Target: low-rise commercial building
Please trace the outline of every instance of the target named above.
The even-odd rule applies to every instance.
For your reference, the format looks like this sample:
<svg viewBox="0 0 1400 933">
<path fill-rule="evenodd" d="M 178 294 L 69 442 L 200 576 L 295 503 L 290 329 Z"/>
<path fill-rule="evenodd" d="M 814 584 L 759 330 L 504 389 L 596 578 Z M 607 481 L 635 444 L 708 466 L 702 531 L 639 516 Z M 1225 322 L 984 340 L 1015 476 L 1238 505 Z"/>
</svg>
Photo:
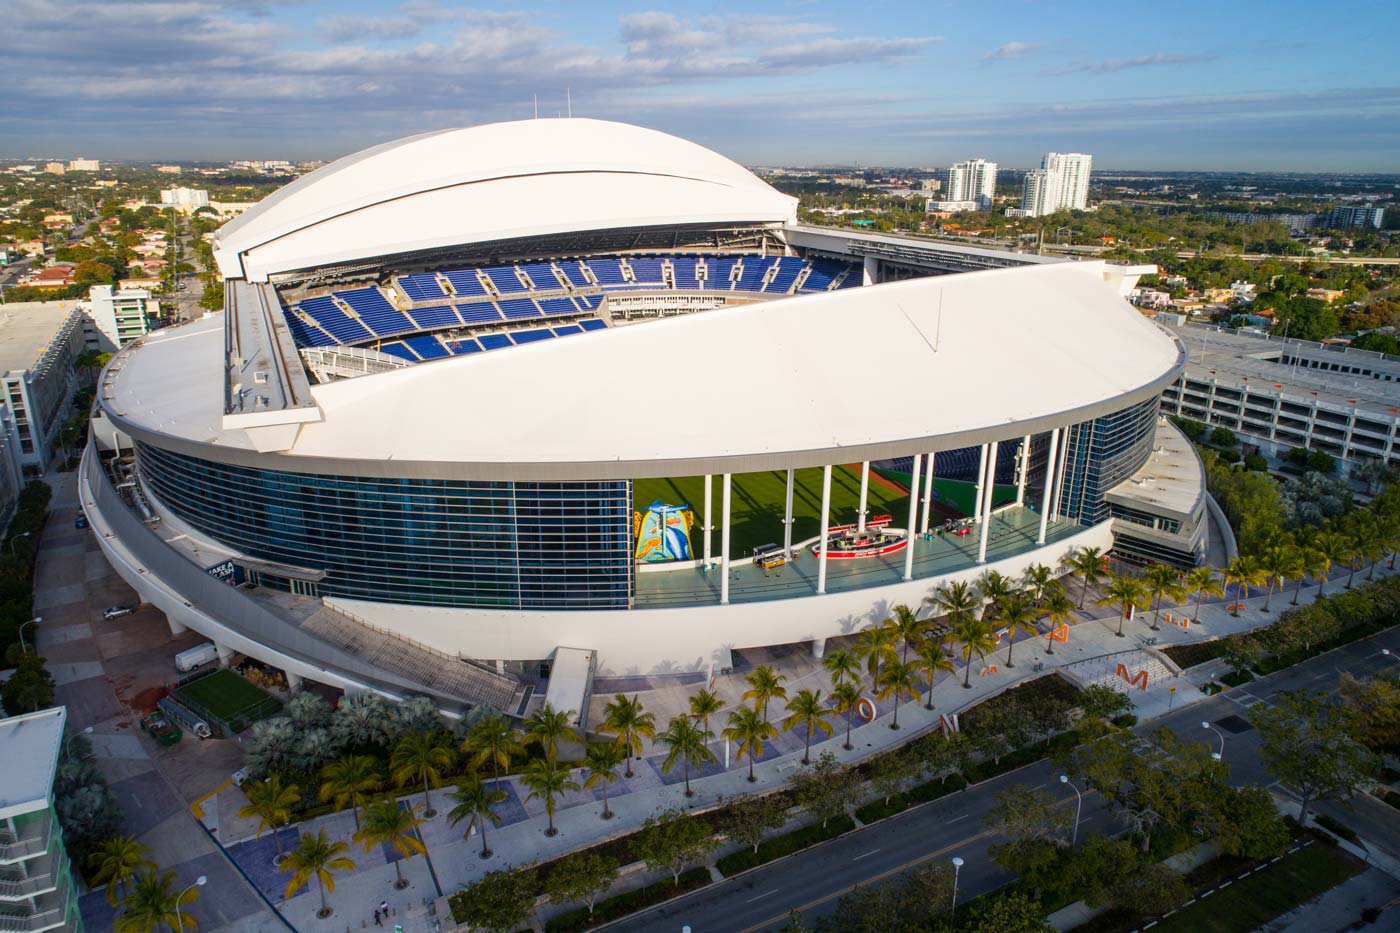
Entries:
<svg viewBox="0 0 1400 933">
<path fill-rule="evenodd" d="M 89 331 L 96 349 L 112 352 L 149 333 L 159 314 L 159 305 L 148 290 L 141 288 L 114 289 L 112 285 L 97 285 L 90 289 L 87 310 L 93 328 Z"/>
<path fill-rule="evenodd" d="M 77 384 L 76 359 L 84 350 L 84 317 L 79 303 L 74 301 L 8 303 L 0 307 L 0 377 L 4 386 L 4 400 L 14 419 L 14 431 L 18 444 L 18 461 L 24 469 L 42 472 L 48 468 L 52 459 L 54 442 L 68 409 Z"/>
</svg>

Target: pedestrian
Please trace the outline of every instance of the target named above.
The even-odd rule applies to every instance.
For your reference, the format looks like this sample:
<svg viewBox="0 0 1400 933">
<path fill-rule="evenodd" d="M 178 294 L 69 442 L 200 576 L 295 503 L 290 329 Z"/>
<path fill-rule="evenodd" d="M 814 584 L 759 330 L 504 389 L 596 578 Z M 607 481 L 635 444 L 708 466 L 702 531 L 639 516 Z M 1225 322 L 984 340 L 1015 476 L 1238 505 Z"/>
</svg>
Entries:
<svg viewBox="0 0 1400 933">
<path fill-rule="evenodd" d="M 376 926 L 382 926 L 381 912 L 377 907 L 374 912 L 374 921 Z"/>
<path fill-rule="evenodd" d="M 390 909 L 387 900 L 381 902 L 379 908 L 386 919 L 390 916 Z"/>
</svg>

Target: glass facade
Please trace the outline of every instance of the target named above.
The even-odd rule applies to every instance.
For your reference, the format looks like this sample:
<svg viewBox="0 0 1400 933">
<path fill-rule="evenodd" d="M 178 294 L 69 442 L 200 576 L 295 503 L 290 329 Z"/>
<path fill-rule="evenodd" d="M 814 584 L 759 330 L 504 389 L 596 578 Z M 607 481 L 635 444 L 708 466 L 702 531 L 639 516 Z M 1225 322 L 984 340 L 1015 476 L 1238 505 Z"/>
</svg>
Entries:
<svg viewBox="0 0 1400 933">
<path fill-rule="evenodd" d="M 1103 493 L 1127 479 L 1145 464 L 1151 453 L 1160 401 L 1154 397 L 1123 410 L 1072 426 L 1068 430 L 1066 445 L 1067 462 L 1059 502 L 1059 513 L 1064 519 L 1092 526 L 1107 519 L 1111 516 Z"/>
<path fill-rule="evenodd" d="M 544 609 L 626 609 L 633 593 L 631 488 L 628 481 L 547 483 L 355 478 L 230 466 L 140 444 L 136 448 L 139 474 L 148 488 L 178 519 L 256 560 L 325 573 L 316 585 L 318 594 L 387 602 L 469 608 Z M 291 584 L 262 569 L 258 577 L 266 585 L 287 587 Z"/>
</svg>

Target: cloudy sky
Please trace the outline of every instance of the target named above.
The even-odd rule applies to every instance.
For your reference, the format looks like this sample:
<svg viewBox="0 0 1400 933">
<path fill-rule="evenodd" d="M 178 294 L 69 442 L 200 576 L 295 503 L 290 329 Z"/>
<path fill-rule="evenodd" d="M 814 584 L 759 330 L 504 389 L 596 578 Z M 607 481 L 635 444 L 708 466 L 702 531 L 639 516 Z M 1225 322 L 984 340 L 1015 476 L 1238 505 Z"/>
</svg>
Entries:
<svg viewBox="0 0 1400 933">
<path fill-rule="evenodd" d="M 1398 0 L 1307 0 L 1151 0 L 921 0 L 644 3 L 529 0 L 367 2 L 363 0 L 4 0 L 0 57 L 0 156 L 77 156 L 147 159 L 332 158 L 380 141 L 429 129 L 520 118 L 562 115 L 570 92 L 574 114 L 631 121 L 692 138 L 747 163 L 939 165 L 978 154 L 1015 167 L 1032 165 L 1046 149 L 1093 151 L 1097 168 L 1400 171 L 1400 66 L 1392 46 L 1400 24 Z"/>
</svg>

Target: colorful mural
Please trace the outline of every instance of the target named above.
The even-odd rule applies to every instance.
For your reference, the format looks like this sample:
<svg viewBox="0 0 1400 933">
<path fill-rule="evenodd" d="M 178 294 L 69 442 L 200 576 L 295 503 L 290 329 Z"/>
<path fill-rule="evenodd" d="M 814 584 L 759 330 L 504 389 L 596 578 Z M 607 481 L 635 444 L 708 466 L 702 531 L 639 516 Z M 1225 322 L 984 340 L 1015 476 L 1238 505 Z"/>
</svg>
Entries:
<svg viewBox="0 0 1400 933">
<path fill-rule="evenodd" d="M 690 539 L 690 530 L 694 522 L 694 514 L 688 504 L 668 505 L 657 499 L 646 510 L 634 512 L 634 536 L 637 543 L 635 556 L 638 561 L 648 563 L 693 560 Z"/>
</svg>

